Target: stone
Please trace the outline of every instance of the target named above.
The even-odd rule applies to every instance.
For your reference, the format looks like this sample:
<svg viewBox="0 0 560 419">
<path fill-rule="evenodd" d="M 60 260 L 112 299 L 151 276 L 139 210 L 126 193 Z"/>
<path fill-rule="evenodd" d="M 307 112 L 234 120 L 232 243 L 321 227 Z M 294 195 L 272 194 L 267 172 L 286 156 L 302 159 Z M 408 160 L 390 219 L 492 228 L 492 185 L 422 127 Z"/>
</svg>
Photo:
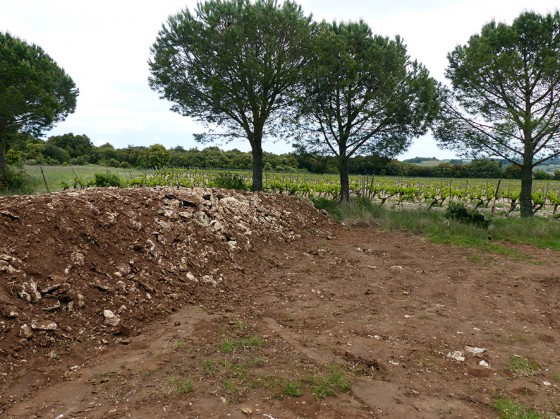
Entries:
<svg viewBox="0 0 560 419">
<path fill-rule="evenodd" d="M 487 361 L 483 360 L 479 362 L 479 366 L 481 366 L 485 368 L 489 368 L 489 363 Z"/>
<path fill-rule="evenodd" d="M 464 348 L 466 352 L 477 356 L 482 354 L 487 351 L 486 350 L 485 348 L 473 347 L 469 346 L 465 346 Z"/>
<path fill-rule="evenodd" d="M 27 324 L 23 324 L 20 328 L 19 336 L 22 337 L 26 339 L 31 339 L 33 336 L 33 332 L 32 328 L 28 325 Z"/>
<path fill-rule="evenodd" d="M 34 303 L 38 302 L 42 298 L 40 293 L 37 287 L 37 284 L 33 281 L 25 282 L 18 287 L 17 293 L 19 297 L 29 302 L 33 302 Z"/>
<path fill-rule="evenodd" d="M 460 351 L 456 351 L 454 352 L 450 352 L 447 354 L 447 358 L 454 360 L 458 362 L 464 362 L 465 360 L 464 353 Z"/>
<path fill-rule="evenodd" d="M 33 321 L 30 327 L 34 330 L 49 331 L 53 331 L 57 329 L 57 325 L 58 324 L 53 321 L 44 320 L 42 321 Z"/>
<path fill-rule="evenodd" d="M 113 326 L 117 326 L 120 322 L 120 317 L 116 315 L 110 310 L 103 310 L 103 315 L 105 319 L 104 321 L 106 325 Z"/>
<path fill-rule="evenodd" d="M 85 264 L 85 256 L 83 253 L 76 251 L 74 251 L 71 255 L 71 259 L 72 265 L 77 266 L 84 266 Z"/>
<path fill-rule="evenodd" d="M 61 304 L 59 300 L 56 300 L 56 301 L 53 305 L 43 308 L 44 311 L 55 311 L 61 308 Z"/>
</svg>

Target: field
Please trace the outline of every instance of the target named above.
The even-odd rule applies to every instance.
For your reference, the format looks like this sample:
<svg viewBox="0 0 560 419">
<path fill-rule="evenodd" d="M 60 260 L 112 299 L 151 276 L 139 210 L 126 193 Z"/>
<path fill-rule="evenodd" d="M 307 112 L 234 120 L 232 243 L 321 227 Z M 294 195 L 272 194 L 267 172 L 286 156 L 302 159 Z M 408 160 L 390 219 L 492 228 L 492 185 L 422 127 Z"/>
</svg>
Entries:
<svg viewBox="0 0 560 419">
<path fill-rule="evenodd" d="M 284 194 L 255 194 L 218 189 L 138 188 L 131 189 L 97 188 L 31 196 L 0 197 L 0 270 L 3 276 L 0 291 L 0 415 L 9 418 L 213 417 L 324 418 L 356 417 L 423 418 L 468 417 L 557 417 L 560 413 L 560 363 L 556 349 L 559 341 L 560 252 L 502 241 L 509 255 L 427 242 L 423 237 L 397 232 L 386 232 L 373 225 L 336 223 L 304 201 Z M 451 232 L 457 227 L 450 221 L 446 226 Z"/>
<path fill-rule="evenodd" d="M 487 209 L 498 215 L 517 215 L 519 210 L 520 180 L 413 178 L 406 178 L 379 176 L 350 176 L 350 186 L 352 195 L 366 197 L 379 204 L 396 207 L 410 206 L 427 208 L 442 207 L 452 201 L 460 201 L 476 208 Z M 51 191 L 84 187 L 94 181 L 95 174 L 113 174 L 118 176 L 123 186 L 150 186 L 219 187 L 250 190 L 251 173 L 237 171 L 197 170 L 169 169 L 157 170 L 120 169 L 97 166 L 56 166 L 43 168 L 47 185 Z M 263 186 L 264 192 L 281 193 L 304 197 L 323 197 L 333 199 L 339 195 L 339 179 L 337 175 L 323 175 L 264 172 Z M 556 215 L 560 201 L 560 181 L 545 181 L 535 180 L 533 187 L 534 213 L 541 215 Z M 36 181 L 37 192 L 45 192 L 46 190 L 39 167 L 27 165 L 26 169 Z"/>
</svg>

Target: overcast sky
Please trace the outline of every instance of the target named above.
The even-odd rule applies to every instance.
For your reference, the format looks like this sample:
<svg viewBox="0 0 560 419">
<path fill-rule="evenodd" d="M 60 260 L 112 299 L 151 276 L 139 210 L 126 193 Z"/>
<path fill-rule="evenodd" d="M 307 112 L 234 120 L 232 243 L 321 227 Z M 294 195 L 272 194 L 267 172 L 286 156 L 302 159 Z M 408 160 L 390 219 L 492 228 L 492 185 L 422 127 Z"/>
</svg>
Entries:
<svg viewBox="0 0 560 419">
<path fill-rule="evenodd" d="M 193 140 L 192 133 L 204 132 L 202 125 L 170 111 L 170 103 L 158 98 L 158 94 L 150 90 L 147 82 L 149 50 L 167 17 L 185 8 L 193 9 L 197 0 L 94 0 L 0 0 L 0 30 L 41 46 L 73 79 L 80 91 L 76 112 L 60 123 L 46 136 L 68 133 L 85 134 L 97 145 L 109 142 L 118 148 L 133 145 L 149 146 L 158 142 L 169 148 L 180 145 L 186 148 L 198 146 Z M 558 0 L 323 0 L 298 0 L 305 12 L 318 20 L 365 20 L 375 33 L 392 37 L 399 34 L 408 46 L 409 55 L 424 64 L 434 78 L 443 81 L 447 60 L 446 56 L 456 45 L 466 43 L 471 35 L 479 32 L 483 24 L 493 20 L 509 23 L 523 11 L 532 10 L 543 14 L 555 11 L 559 6 Z M 415 140 L 410 149 L 401 155 L 400 159 L 420 156 L 455 157 L 452 152 L 438 149 L 433 139 L 427 136 Z M 264 150 L 278 153 L 291 151 L 291 145 L 270 141 L 264 145 Z M 248 151 L 250 146 L 244 140 L 225 146 Z"/>
</svg>

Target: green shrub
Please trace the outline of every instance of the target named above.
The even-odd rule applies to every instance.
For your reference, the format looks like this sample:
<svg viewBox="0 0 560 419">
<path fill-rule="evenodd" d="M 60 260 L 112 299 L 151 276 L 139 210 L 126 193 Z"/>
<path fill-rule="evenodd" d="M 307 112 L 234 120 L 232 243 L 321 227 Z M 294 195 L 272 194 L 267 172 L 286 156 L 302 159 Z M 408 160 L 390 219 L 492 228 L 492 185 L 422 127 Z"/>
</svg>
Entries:
<svg viewBox="0 0 560 419">
<path fill-rule="evenodd" d="M 212 179 L 212 183 L 214 187 L 226 189 L 241 190 L 249 190 L 249 186 L 247 184 L 243 175 L 227 172 L 222 172 L 217 175 Z"/>
<path fill-rule="evenodd" d="M 93 181 L 93 185 L 99 187 L 121 187 L 125 186 L 123 181 L 117 174 L 113 173 L 96 173 Z"/>
<path fill-rule="evenodd" d="M 538 170 L 533 173 L 533 178 L 536 180 L 549 180 L 553 179 L 553 176 L 550 174 L 542 170 Z"/>
<path fill-rule="evenodd" d="M 28 174 L 25 171 L 22 167 L 16 166 L 9 166 L 4 176 L 0 176 L 0 194 L 32 194 L 39 180 L 34 179 Z"/>
<path fill-rule="evenodd" d="M 471 224 L 476 226 L 480 228 L 488 228 L 490 222 L 476 209 L 470 209 L 466 208 L 464 204 L 456 202 L 451 202 L 448 207 L 445 215 L 447 219 L 451 219 L 465 224 Z"/>
</svg>

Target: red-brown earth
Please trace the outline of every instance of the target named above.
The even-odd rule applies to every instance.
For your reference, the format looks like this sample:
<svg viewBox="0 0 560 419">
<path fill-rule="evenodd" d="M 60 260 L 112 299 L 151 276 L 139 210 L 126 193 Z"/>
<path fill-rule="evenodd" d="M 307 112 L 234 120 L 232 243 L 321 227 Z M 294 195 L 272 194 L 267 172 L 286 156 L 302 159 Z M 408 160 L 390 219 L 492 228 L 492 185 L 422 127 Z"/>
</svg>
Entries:
<svg viewBox="0 0 560 419">
<path fill-rule="evenodd" d="M 376 228 L 335 224 L 305 201 L 284 196 L 214 190 L 168 189 L 95 189 L 38 196 L 0 197 L 0 415 L 9 418 L 78 418 L 269 417 L 281 418 L 396 417 L 497 417 L 496 399 L 508 399 L 552 416 L 560 415 L 560 253 L 517 245 L 517 258 L 434 244 L 416 236 L 383 232 Z"/>
</svg>

